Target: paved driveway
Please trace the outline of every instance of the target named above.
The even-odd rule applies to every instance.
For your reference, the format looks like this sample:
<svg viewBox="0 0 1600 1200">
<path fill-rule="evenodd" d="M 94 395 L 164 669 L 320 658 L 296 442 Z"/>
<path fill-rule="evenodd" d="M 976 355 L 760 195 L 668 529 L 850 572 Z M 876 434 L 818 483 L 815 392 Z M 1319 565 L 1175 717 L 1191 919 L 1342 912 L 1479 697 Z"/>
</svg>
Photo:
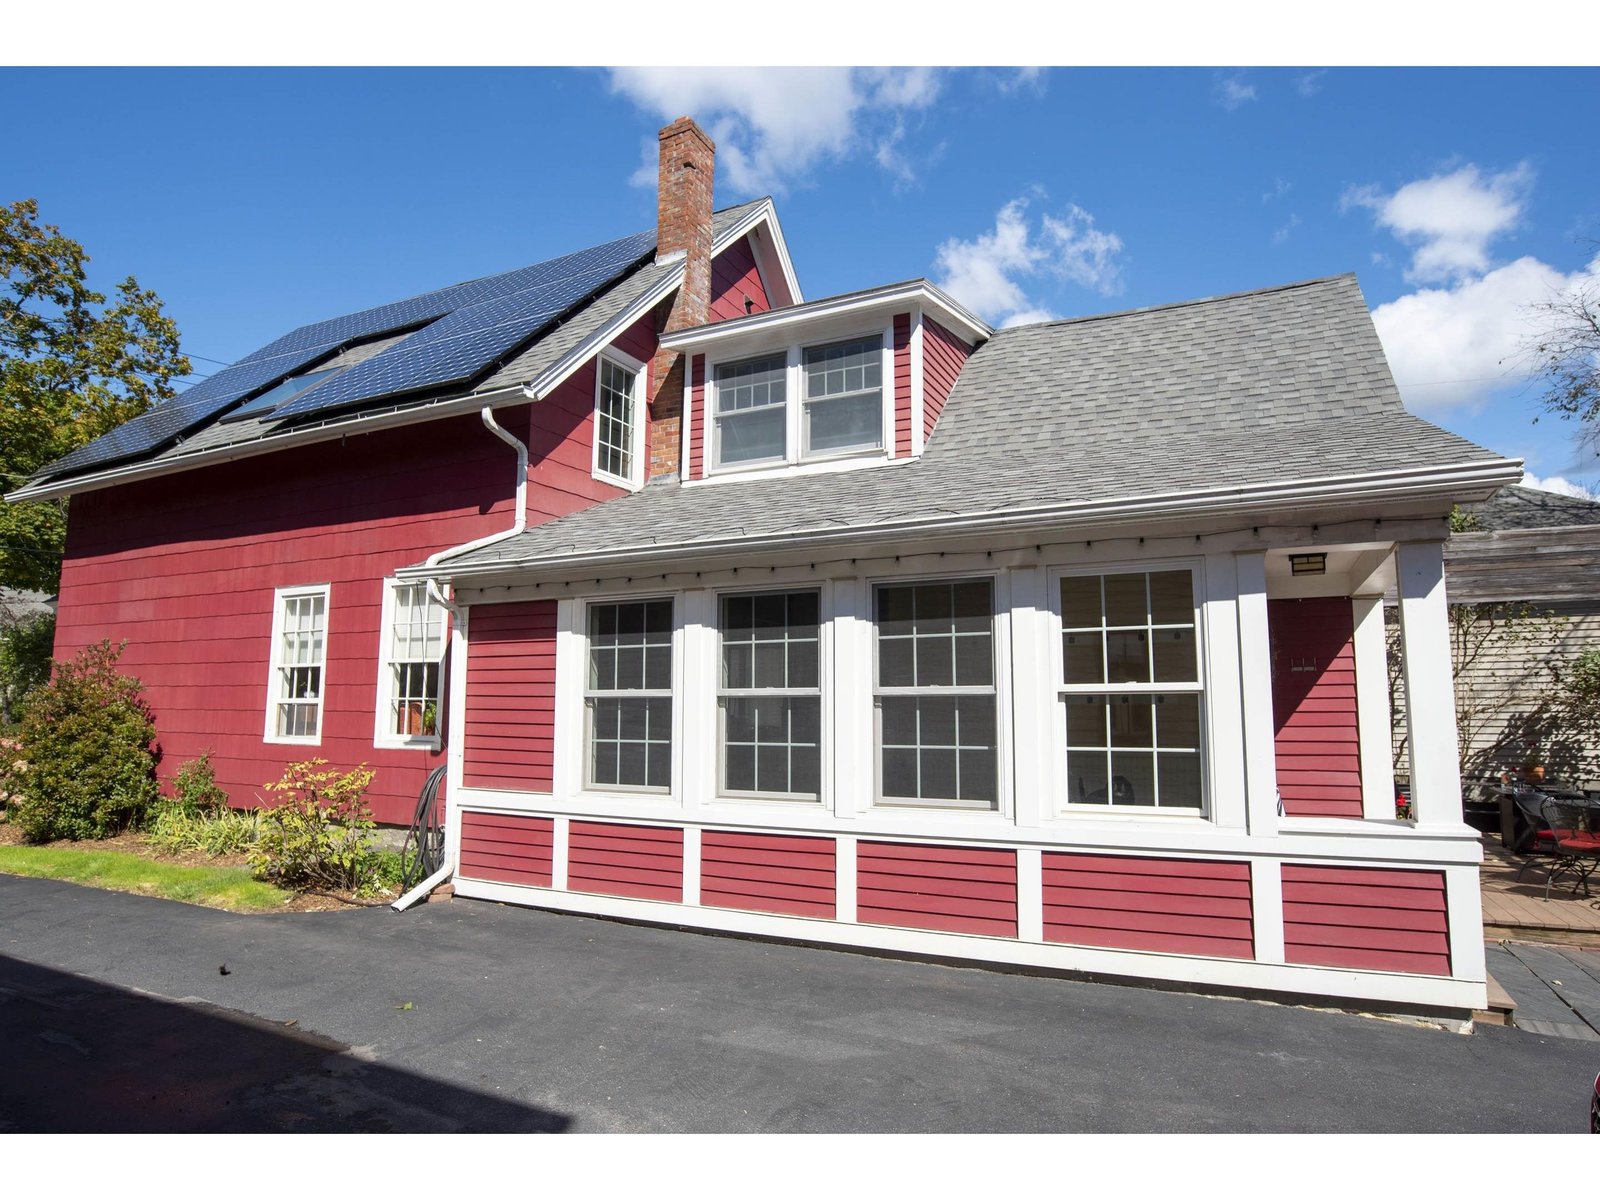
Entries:
<svg viewBox="0 0 1600 1200">
<path fill-rule="evenodd" d="M 1468 1036 L 1363 1017 L 1115 986 L 961 969 L 641 927 L 458 900 L 412 910 L 246 917 L 45 881 L 0 877 L 0 1038 L 9 1062 L 0 1076 L 0 1129 L 516 1129 L 594 1131 L 1581 1131 L 1600 1051 L 1594 1044 L 1493 1027 Z"/>
</svg>

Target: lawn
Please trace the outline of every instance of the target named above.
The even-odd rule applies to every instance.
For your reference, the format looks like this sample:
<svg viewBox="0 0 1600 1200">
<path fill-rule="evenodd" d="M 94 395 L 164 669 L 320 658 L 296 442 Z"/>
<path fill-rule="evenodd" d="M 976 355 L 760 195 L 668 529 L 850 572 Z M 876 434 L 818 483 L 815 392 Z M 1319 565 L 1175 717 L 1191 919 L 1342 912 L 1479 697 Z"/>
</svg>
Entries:
<svg viewBox="0 0 1600 1200">
<path fill-rule="evenodd" d="M 238 912 L 279 911 L 296 899 L 295 894 L 254 879 L 247 868 L 236 866 L 194 866 L 165 863 L 123 851 L 54 846 L 0 845 L 0 873 L 60 880 L 78 884 L 145 895 Z"/>
</svg>

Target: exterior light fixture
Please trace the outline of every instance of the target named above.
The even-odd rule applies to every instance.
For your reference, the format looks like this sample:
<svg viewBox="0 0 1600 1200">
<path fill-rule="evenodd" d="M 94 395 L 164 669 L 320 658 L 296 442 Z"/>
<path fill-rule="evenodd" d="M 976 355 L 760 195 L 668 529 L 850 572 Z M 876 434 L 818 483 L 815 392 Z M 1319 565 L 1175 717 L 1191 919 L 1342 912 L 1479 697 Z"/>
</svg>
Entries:
<svg viewBox="0 0 1600 1200">
<path fill-rule="evenodd" d="M 1326 553 L 1290 554 L 1291 572 L 1293 576 L 1301 576 L 1322 575 L 1326 574 Z"/>
</svg>

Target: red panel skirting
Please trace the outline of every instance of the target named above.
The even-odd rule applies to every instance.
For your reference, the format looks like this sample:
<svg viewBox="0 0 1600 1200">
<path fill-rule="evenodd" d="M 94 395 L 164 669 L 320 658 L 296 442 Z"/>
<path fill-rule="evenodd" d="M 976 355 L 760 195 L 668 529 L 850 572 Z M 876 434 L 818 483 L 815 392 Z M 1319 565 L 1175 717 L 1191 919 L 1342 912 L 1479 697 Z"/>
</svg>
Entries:
<svg viewBox="0 0 1600 1200">
<path fill-rule="evenodd" d="M 707 830 L 702 839 L 701 901 L 703 905 L 830 919 L 836 917 L 836 844 L 833 838 L 720 832 Z"/>
<path fill-rule="evenodd" d="M 1287 962 L 1447 976 L 1451 973 L 1448 921 L 1444 874 L 1437 871 L 1285 864 L 1282 869 L 1285 950 Z"/>
<path fill-rule="evenodd" d="M 675 902 L 683 902 L 683 830 L 679 828 L 573 821 L 569 826 L 568 881 L 569 890 Z"/>
<path fill-rule="evenodd" d="M 1048 852 L 1043 855 L 1044 936 L 1047 941 L 1167 953 L 1250 959 L 1254 956 L 1250 868 L 1247 862 L 1106 856 Z"/>
<path fill-rule="evenodd" d="M 861 841 L 857 853 L 858 920 L 862 922 L 1002 937 L 1017 937 L 1017 879 L 1015 850 Z"/>
<path fill-rule="evenodd" d="M 464 877 L 504 883 L 549 887 L 552 881 L 553 820 L 547 817 L 529 817 L 463 812 L 461 829 L 460 874 Z"/>
</svg>

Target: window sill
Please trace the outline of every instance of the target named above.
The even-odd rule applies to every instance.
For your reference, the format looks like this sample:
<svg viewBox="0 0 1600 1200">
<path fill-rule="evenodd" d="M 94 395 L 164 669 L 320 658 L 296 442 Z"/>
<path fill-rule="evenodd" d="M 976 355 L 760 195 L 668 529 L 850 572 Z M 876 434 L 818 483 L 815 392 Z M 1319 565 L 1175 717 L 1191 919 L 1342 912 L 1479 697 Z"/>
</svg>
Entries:
<svg viewBox="0 0 1600 1200">
<path fill-rule="evenodd" d="M 270 735 L 263 737 L 264 744 L 311 746 L 321 746 L 320 734 L 314 737 L 290 737 Z"/>
<path fill-rule="evenodd" d="M 391 737 L 378 737 L 374 739 L 374 749 L 415 750 L 437 752 L 442 749 L 442 739 L 438 737 L 413 737 L 409 738 Z"/>
<path fill-rule="evenodd" d="M 643 485 L 640 481 L 613 475 L 602 471 L 596 470 L 591 473 L 594 481 L 631 492 L 635 492 L 641 489 Z"/>
</svg>

